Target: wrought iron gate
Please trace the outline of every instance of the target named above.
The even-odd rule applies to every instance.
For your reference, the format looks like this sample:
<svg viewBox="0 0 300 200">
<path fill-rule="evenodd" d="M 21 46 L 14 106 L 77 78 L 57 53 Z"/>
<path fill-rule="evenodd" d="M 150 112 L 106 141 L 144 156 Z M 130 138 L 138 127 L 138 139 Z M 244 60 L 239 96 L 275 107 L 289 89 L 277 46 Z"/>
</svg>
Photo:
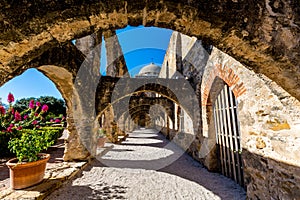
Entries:
<svg viewBox="0 0 300 200">
<path fill-rule="evenodd" d="M 244 187 L 243 171 L 243 167 L 241 157 L 241 152 L 242 150 L 240 142 L 241 138 L 240 139 L 239 122 L 237 116 L 237 101 L 234 95 L 229 86 L 225 84 L 224 87 L 217 96 L 213 106 L 214 118 L 216 134 L 216 140 L 218 148 L 218 155 L 222 174 L 232 179 L 243 187 Z"/>
</svg>

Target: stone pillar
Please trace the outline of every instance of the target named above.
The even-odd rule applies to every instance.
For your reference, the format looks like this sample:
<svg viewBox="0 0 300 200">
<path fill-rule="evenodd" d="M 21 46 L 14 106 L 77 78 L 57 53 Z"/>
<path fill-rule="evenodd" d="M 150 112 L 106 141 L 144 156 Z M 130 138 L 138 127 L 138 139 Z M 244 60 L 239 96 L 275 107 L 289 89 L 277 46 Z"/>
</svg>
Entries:
<svg viewBox="0 0 300 200">
<path fill-rule="evenodd" d="M 96 135 L 99 124 L 96 118 L 95 107 L 95 98 L 96 90 L 100 77 L 100 58 L 102 33 L 98 32 L 77 40 L 75 44 L 76 46 L 86 57 L 84 61 L 81 65 L 74 79 L 74 83 L 72 97 L 72 105 L 68 105 L 68 119 L 67 117 L 69 135 L 66 142 L 65 148 L 64 159 L 65 161 L 86 159 L 91 156 L 95 156 L 96 152 Z"/>
<path fill-rule="evenodd" d="M 87 149 L 82 143 L 75 124 L 73 116 L 73 112 L 70 110 L 68 110 L 67 113 L 67 123 L 68 137 L 65 143 L 65 150 L 64 155 L 63 157 L 64 161 L 78 160 L 82 160 L 87 159 L 90 155 L 89 151 Z"/>
<path fill-rule="evenodd" d="M 118 38 L 115 31 L 107 30 L 109 31 L 104 32 L 104 36 L 106 51 L 106 58 L 107 64 L 106 75 L 108 76 L 117 77 L 121 77 L 126 76 L 124 77 L 129 77 L 128 71 L 121 47 L 119 43 Z"/>
<path fill-rule="evenodd" d="M 177 33 L 176 42 L 176 71 L 182 74 L 183 70 L 182 69 L 183 65 L 182 67 L 183 64 L 182 63 L 182 43 L 181 34 L 177 32 L 175 33 Z"/>
<path fill-rule="evenodd" d="M 127 131 L 128 131 L 132 132 L 134 129 L 134 125 L 132 120 L 130 119 L 132 118 L 129 118 L 127 119 L 128 123 Z"/>
<path fill-rule="evenodd" d="M 102 36 L 102 32 L 97 32 L 95 33 L 76 40 L 75 45 L 87 58 L 85 58 L 89 60 L 89 62 L 92 62 L 93 67 L 99 68 L 100 71 L 100 62 L 101 48 Z"/>
</svg>

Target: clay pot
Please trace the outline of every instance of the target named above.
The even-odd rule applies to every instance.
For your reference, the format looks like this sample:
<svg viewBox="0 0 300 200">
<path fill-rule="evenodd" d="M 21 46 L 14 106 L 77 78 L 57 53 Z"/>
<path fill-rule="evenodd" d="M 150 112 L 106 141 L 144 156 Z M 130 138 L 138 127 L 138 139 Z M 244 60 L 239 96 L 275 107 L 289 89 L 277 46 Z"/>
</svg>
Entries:
<svg viewBox="0 0 300 200">
<path fill-rule="evenodd" d="M 100 147 L 104 147 L 106 140 L 106 138 L 104 137 L 102 138 L 98 138 L 98 142 L 97 146 Z"/>
<path fill-rule="evenodd" d="M 10 160 L 6 163 L 10 170 L 10 187 L 13 189 L 21 189 L 29 187 L 34 185 L 42 181 L 45 173 L 46 165 L 47 162 L 50 158 L 50 154 L 44 154 L 42 153 L 38 155 L 42 157 L 42 159 L 37 161 L 31 162 L 27 162 L 18 163 L 18 159 L 14 158 Z"/>
</svg>

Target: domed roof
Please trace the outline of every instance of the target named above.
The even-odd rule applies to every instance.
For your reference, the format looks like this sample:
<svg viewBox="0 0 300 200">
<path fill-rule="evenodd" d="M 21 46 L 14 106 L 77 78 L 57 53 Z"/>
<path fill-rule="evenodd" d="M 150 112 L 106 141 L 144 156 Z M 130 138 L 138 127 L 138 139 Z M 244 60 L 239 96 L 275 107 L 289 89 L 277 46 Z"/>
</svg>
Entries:
<svg viewBox="0 0 300 200">
<path fill-rule="evenodd" d="M 150 76 L 148 75 L 153 76 L 158 76 L 160 72 L 161 68 L 153 63 L 149 63 L 151 64 L 147 65 L 141 69 L 138 75 L 141 76 Z"/>
</svg>

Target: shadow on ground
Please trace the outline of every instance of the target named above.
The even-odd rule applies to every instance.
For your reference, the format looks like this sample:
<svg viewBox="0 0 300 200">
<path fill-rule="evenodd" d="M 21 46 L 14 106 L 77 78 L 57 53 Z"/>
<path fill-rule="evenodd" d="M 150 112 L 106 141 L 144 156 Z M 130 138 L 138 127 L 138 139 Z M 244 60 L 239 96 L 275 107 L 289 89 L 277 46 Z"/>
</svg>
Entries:
<svg viewBox="0 0 300 200">
<path fill-rule="evenodd" d="M 69 191 L 72 191 L 68 194 L 57 194 L 56 198 L 55 199 L 57 200 L 62 199 L 66 200 L 68 199 L 77 200 L 85 199 L 85 200 L 114 199 L 127 199 L 123 196 L 126 192 L 126 187 L 118 186 L 117 185 L 109 186 L 104 183 L 103 183 L 91 186 L 88 185 L 80 186 L 79 185 L 71 186 Z"/>
</svg>

